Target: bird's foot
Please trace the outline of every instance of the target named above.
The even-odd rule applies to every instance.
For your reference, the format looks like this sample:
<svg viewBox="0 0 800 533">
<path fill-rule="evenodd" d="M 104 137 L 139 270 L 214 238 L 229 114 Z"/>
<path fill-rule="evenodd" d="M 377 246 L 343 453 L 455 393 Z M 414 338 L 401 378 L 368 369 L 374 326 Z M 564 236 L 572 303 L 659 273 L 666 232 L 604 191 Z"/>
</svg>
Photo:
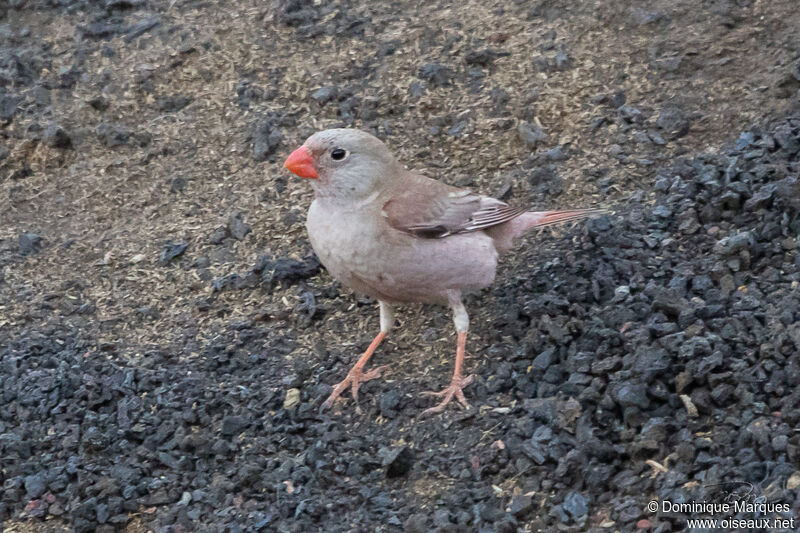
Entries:
<svg viewBox="0 0 800 533">
<path fill-rule="evenodd" d="M 343 380 L 334 387 L 333 391 L 326 401 L 321 406 L 320 411 L 330 408 L 334 404 L 345 389 L 350 385 L 353 399 L 356 403 L 356 411 L 360 413 L 360 409 L 358 406 L 358 392 L 360 384 L 369 380 L 380 377 L 382 372 L 387 369 L 387 366 L 381 366 L 364 373 L 360 368 L 355 367 L 351 369 L 345 379 Z"/>
<path fill-rule="evenodd" d="M 462 389 L 471 383 L 474 377 L 473 374 L 465 377 L 453 377 L 450 386 L 439 392 L 423 392 L 422 394 L 426 396 L 432 396 L 443 397 L 443 399 L 437 406 L 427 409 L 421 413 L 420 417 L 422 417 L 442 412 L 451 401 L 455 397 L 458 402 L 466 409 L 471 408 L 465 397 Z"/>
</svg>

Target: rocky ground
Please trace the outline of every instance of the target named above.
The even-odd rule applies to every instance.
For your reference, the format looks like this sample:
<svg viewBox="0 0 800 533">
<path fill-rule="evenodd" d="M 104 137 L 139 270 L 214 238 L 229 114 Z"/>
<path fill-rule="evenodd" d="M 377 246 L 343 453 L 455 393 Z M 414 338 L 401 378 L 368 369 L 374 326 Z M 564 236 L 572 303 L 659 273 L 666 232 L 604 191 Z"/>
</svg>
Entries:
<svg viewBox="0 0 800 533">
<path fill-rule="evenodd" d="M 793 0 L 749 1 L 444 2 L 220 2 L 133 0 L 14 0 L 0 7 L 0 519 L 6 531 L 683 531 L 687 515 L 648 512 L 647 502 L 746 500 L 788 505 L 782 516 L 800 521 L 800 108 L 800 15 Z M 302 226 L 311 191 L 279 166 L 289 150 L 318 128 L 346 125 L 368 129 L 384 139 L 407 164 L 443 180 L 537 207 L 607 206 L 615 214 L 531 238 L 505 260 L 494 286 L 467 299 L 472 319 L 466 364 L 477 380 L 466 392 L 474 408 L 419 420 L 431 401 L 418 393 L 446 385 L 452 368 L 454 334 L 447 310 L 429 306 L 401 311 L 399 327 L 373 358 L 392 372 L 363 386 L 359 414 L 349 400 L 321 415 L 317 408 L 377 331 L 377 307 L 333 282 L 311 252 Z"/>
</svg>

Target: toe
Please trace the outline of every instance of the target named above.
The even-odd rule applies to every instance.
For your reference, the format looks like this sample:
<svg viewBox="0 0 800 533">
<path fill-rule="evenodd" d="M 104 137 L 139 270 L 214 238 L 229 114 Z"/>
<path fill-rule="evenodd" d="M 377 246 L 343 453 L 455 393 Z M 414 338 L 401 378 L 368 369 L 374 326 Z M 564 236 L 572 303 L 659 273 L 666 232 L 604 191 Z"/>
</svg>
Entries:
<svg viewBox="0 0 800 533">
<path fill-rule="evenodd" d="M 365 373 L 361 376 L 360 381 L 365 381 L 377 378 L 381 376 L 383 372 L 387 371 L 388 366 L 384 365 L 385 366 L 380 366 L 373 369 Z"/>
<path fill-rule="evenodd" d="M 336 399 L 336 396 L 332 393 L 325 402 L 323 402 L 320 408 L 320 413 L 330 408 L 333 404 Z"/>
<path fill-rule="evenodd" d="M 471 407 L 469 403 L 466 399 L 462 391 L 458 390 L 456 394 L 456 398 L 459 403 L 464 409 L 469 410 Z"/>
<path fill-rule="evenodd" d="M 435 414 L 439 413 L 444 409 L 444 405 L 443 404 L 439 404 L 439 405 L 429 408 L 425 410 L 420 413 L 420 418 L 426 417 Z"/>
</svg>

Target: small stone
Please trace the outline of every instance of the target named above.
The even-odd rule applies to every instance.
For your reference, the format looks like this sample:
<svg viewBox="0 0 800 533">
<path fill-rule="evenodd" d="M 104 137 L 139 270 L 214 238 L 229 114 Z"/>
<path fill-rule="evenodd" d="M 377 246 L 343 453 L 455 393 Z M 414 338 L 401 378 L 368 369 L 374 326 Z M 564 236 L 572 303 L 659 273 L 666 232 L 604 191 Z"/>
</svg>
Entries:
<svg viewBox="0 0 800 533">
<path fill-rule="evenodd" d="M 571 61 L 568 55 L 564 50 L 560 50 L 556 55 L 554 59 L 554 67 L 560 71 L 569 69 L 571 65 Z"/>
<path fill-rule="evenodd" d="M 173 502 L 169 495 L 165 489 L 159 489 L 145 497 L 143 501 L 144 505 L 150 506 L 154 506 L 165 505 Z"/>
<path fill-rule="evenodd" d="M 236 415 L 225 416 L 222 422 L 221 431 L 224 436 L 231 436 L 239 433 L 250 425 L 250 420 L 244 416 Z"/>
<path fill-rule="evenodd" d="M 421 82 L 417 81 L 412 81 L 409 85 L 408 91 L 410 96 L 413 98 L 418 98 L 422 96 L 425 92 L 425 84 Z"/>
<path fill-rule="evenodd" d="M 167 243 L 162 250 L 160 261 L 162 265 L 165 265 L 177 257 L 181 256 L 185 252 L 189 245 L 187 241 L 181 241 L 176 243 Z"/>
<path fill-rule="evenodd" d="M 465 57 L 465 62 L 469 65 L 478 65 L 484 67 L 490 66 L 497 58 L 509 56 L 511 52 L 498 51 L 491 49 L 486 49 L 479 51 L 469 51 Z"/>
<path fill-rule="evenodd" d="M 15 95 L 7 94 L 0 94 L 0 121 L 7 122 L 13 118 L 17 110 L 18 99 Z"/>
<path fill-rule="evenodd" d="M 566 496 L 562 505 L 563 509 L 575 519 L 585 516 L 588 512 L 588 501 L 582 494 L 572 491 Z"/>
<path fill-rule="evenodd" d="M 615 289 L 615 295 L 611 303 L 616 303 L 623 302 L 630 294 L 630 287 L 626 285 L 622 285 Z"/>
<path fill-rule="evenodd" d="M 682 60 L 681 56 L 671 56 L 669 57 L 665 57 L 655 60 L 654 65 L 657 69 L 668 72 L 673 72 L 677 70 L 680 66 Z"/>
<path fill-rule="evenodd" d="M 445 67 L 438 63 L 432 62 L 433 63 L 428 63 L 422 66 L 419 71 L 419 77 L 424 80 L 430 83 L 435 87 L 446 86 L 450 84 L 450 79 L 452 76 L 452 72 L 449 68 Z"/>
<path fill-rule="evenodd" d="M 393 418 L 397 416 L 397 410 L 400 404 L 401 396 L 399 392 L 393 389 L 390 390 L 381 397 L 379 408 L 380 406 L 381 415 L 387 418 Z"/>
<path fill-rule="evenodd" d="M 509 508 L 509 512 L 514 516 L 519 518 L 529 513 L 533 508 L 533 501 L 532 496 L 520 494 L 512 498 Z"/>
<path fill-rule="evenodd" d="M 540 353 L 533 361 L 532 366 L 533 370 L 543 372 L 554 363 L 557 359 L 554 348 L 550 348 Z"/>
<path fill-rule="evenodd" d="M 678 110 L 674 108 L 669 108 L 662 111 L 657 119 L 656 124 L 670 139 L 677 139 L 684 136 L 689 132 L 690 124 L 689 120 Z"/>
<path fill-rule="evenodd" d="M 800 485 L 800 471 L 796 471 L 788 478 L 786 486 L 787 490 L 792 490 L 797 489 Z"/>
<path fill-rule="evenodd" d="M 96 128 L 96 132 L 100 140 L 106 147 L 111 148 L 127 144 L 131 135 L 130 130 L 126 127 L 119 124 L 102 123 Z"/>
<path fill-rule="evenodd" d="M 20 255 L 32 255 L 38 253 L 41 249 L 44 241 L 42 237 L 34 233 L 23 233 L 18 236 L 18 247 Z"/>
<path fill-rule="evenodd" d="M 40 497 L 45 491 L 47 486 L 44 474 L 40 472 L 40 474 L 31 475 L 24 477 L 24 484 L 27 499 L 35 499 Z"/>
<path fill-rule="evenodd" d="M 547 134 L 543 130 L 539 125 L 526 122 L 522 122 L 518 127 L 518 132 L 521 140 L 530 148 L 534 148 L 542 141 L 548 138 Z"/>
<path fill-rule="evenodd" d="M 222 243 L 224 239 L 228 237 L 228 232 L 227 228 L 223 227 L 217 227 L 211 234 L 209 237 L 209 242 L 214 245 L 218 245 Z"/>
<path fill-rule="evenodd" d="M 562 161 L 568 159 L 569 155 L 563 150 L 561 146 L 557 146 L 551 149 L 550 149 L 545 152 L 545 158 L 551 161 Z"/>
<path fill-rule="evenodd" d="M 170 187 L 170 193 L 176 193 L 183 192 L 187 184 L 187 180 L 182 177 L 175 177 L 169 181 Z"/>
<path fill-rule="evenodd" d="M 91 107 L 98 111 L 105 111 L 109 106 L 108 102 L 106 98 L 102 96 L 98 96 L 90 99 L 88 102 Z"/>
<path fill-rule="evenodd" d="M 687 412 L 687 416 L 692 417 L 698 417 L 698 412 L 697 408 L 690 397 L 686 394 L 682 394 L 678 396 L 682 401 Z"/>
<path fill-rule="evenodd" d="M 316 90 L 311 94 L 311 98 L 317 102 L 318 104 L 323 105 L 334 100 L 337 96 L 337 91 L 336 87 L 332 86 L 326 86 L 320 88 Z"/>
<path fill-rule="evenodd" d="M 778 435 L 773 437 L 771 442 L 772 448 L 775 452 L 779 453 L 785 451 L 787 447 L 788 441 L 788 437 L 785 435 Z"/>
<path fill-rule="evenodd" d="M 650 402 L 647 396 L 647 387 L 642 383 L 625 383 L 617 389 L 615 396 L 616 401 L 623 407 L 637 407 L 643 409 L 647 408 Z"/>
<path fill-rule="evenodd" d="M 286 393 L 283 405 L 284 409 L 288 410 L 292 408 L 300 403 L 300 389 L 296 388 L 291 388 L 286 391 Z"/>
<path fill-rule="evenodd" d="M 614 108 L 619 108 L 626 104 L 626 96 L 623 90 L 616 90 L 609 98 L 609 104 Z"/>
<path fill-rule="evenodd" d="M 267 118 L 256 125 L 253 134 L 253 158 L 257 161 L 264 161 L 268 159 L 282 143 L 284 139 L 282 132 L 274 125 L 272 118 Z"/>
<path fill-rule="evenodd" d="M 386 468 L 386 475 L 390 478 L 394 478 L 406 475 L 412 468 L 414 461 L 414 455 L 410 448 L 404 446 L 390 451 L 384 456 L 383 464 Z"/>
<path fill-rule="evenodd" d="M 103 524 L 107 522 L 110 517 L 109 509 L 107 504 L 99 503 L 96 508 L 96 516 L 98 523 Z"/>
<path fill-rule="evenodd" d="M 227 229 L 231 236 L 238 240 L 243 240 L 251 231 L 251 227 L 243 221 L 243 213 L 236 211 L 230 214 L 228 218 Z"/>
<path fill-rule="evenodd" d="M 43 136 L 43 140 L 46 145 L 54 148 L 67 149 L 72 147 L 72 140 L 68 133 L 63 128 L 57 124 L 51 122 L 45 130 Z"/>
<path fill-rule="evenodd" d="M 125 42 L 130 42 L 152 29 L 160 25 L 161 19 L 157 14 L 144 19 L 134 24 L 127 29 L 127 34 L 125 38 Z"/>
<path fill-rule="evenodd" d="M 405 533 L 428 533 L 429 529 L 427 526 L 427 515 L 422 513 L 417 513 L 409 516 L 404 525 Z"/>
<path fill-rule="evenodd" d="M 175 95 L 159 98 L 156 102 L 156 108 L 160 111 L 169 113 L 181 110 L 192 102 L 191 98 L 180 95 Z"/>
</svg>

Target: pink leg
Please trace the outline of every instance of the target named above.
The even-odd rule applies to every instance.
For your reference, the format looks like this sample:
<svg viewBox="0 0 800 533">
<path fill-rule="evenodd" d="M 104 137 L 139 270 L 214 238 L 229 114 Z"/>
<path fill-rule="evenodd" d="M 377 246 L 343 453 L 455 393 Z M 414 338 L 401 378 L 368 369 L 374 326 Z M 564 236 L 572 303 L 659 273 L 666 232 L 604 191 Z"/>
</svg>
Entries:
<svg viewBox="0 0 800 533">
<path fill-rule="evenodd" d="M 455 367 L 451 383 L 448 387 L 439 392 L 427 392 L 422 394 L 426 395 L 443 397 L 443 400 L 436 406 L 423 411 L 420 416 L 425 416 L 442 412 L 454 397 L 465 408 L 469 410 L 470 406 L 461 390 L 473 381 L 474 376 L 470 375 L 466 377 L 462 377 L 462 367 L 465 353 L 466 331 L 459 331 L 457 334 L 457 347 Z"/>
<path fill-rule="evenodd" d="M 353 398 L 356 403 L 358 402 L 358 391 L 360 383 L 379 377 L 381 373 L 386 367 L 382 366 L 365 373 L 363 372 L 363 368 L 381 342 L 386 337 L 387 332 L 381 330 L 370 345 L 349 372 L 344 380 L 337 384 L 331 394 L 321 407 L 321 411 L 331 407 L 345 389 L 350 385 Z M 356 411 L 360 411 L 357 405 Z"/>
</svg>

